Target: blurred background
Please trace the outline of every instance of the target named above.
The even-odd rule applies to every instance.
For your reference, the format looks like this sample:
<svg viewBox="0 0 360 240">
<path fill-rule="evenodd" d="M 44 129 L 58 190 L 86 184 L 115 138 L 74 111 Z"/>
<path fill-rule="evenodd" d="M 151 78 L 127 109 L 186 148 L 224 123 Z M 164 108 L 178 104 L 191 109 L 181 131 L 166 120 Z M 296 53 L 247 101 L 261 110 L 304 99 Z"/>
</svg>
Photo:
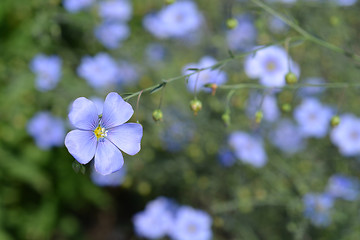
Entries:
<svg viewBox="0 0 360 240">
<path fill-rule="evenodd" d="M 93 240 L 150 239 L 247 239 L 337 239 L 354 240 L 360 237 L 359 185 L 360 125 L 359 91 L 357 87 L 339 88 L 326 88 L 326 83 L 357 83 L 360 64 L 348 56 L 359 52 L 359 3 L 355 0 L 270 0 L 265 3 L 313 35 L 343 48 L 348 55 L 341 54 L 305 40 L 280 19 L 270 15 L 252 1 L 242 0 L 175 0 L 28 0 L 0 0 L 0 240 L 87 239 Z M 67 117 L 73 101 L 79 97 L 86 97 L 101 105 L 109 92 L 118 92 L 122 97 L 168 80 L 210 66 L 214 67 L 171 82 L 152 94 L 146 93 L 127 99 L 136 112 L 129 122 L 140 122 L 144 129 L 140 152 L 134 156 L 124 154 L 125 166 L 111 176 L 100 176 L 93 170 L 92 163 L 81 165 L 69 153 L 64 145 L 65 134 L 72 129 Z M 290 70 L 300 84 L 324 84 L 325 87 L 299 87 L 274 90 L 270 87 L 285 86 L 285 76 Z M 221 85 L 248 83 L 267 87 L 233 89 Z M 194 98 L 202 102 L 202 109 L 195 114 L 189 105 Z M 255 53 L 250 51 L 263 45 L 274 45 Z M 230 59 L 220 65 L 215 64 L 223 59 Z M 191 224 L 184 215 L 196 220 Z M 181 214 L 185 208 L 191 212 Z"/>
</svg>

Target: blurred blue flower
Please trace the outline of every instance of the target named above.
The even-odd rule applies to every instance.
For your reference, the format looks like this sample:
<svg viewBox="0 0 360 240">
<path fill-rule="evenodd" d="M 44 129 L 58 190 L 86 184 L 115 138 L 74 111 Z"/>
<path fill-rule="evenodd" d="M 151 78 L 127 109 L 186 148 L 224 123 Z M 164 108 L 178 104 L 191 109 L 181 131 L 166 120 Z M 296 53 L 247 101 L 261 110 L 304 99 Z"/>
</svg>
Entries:
<svg viewBox="0 0 360 240">
<path fill-rule="evenodd" d="M 332 2 L 333 2 L 339 6 L 345 6 L 345 7 L 354 5 L 357 1 L 358 0 L 332 0 Z"/>
<path fill-rule="evenodd" d="M 225 147 L 222 148 L 221 147 L 218 153 L 218 159 L 220 164 L 225 167 L 229 167 L 235 164 L 236 160 L 236 158 L 232 150 Z"/>
<path fill-rule="evenodd" d="M 37 146 L 42 149 L 46 150 L 54 146 L 62 146 L 64 141 L 65 133 L 64 121 L 60 118 L 52 116 L 50 112 L 39 112 L 32 118 L 31 118 L 27 124 L 27 131 L 35 140 Z"/>
<path fill-rule="evenodd" d="M 278 122 L 277 121 L 277 125 L 275 129 L 270 132 L 269 138 L 271 143 L 282 151 L 288 154 L 293 154 L 303 149 L 305 145 L 304 139 L 298 127 L 292 122 L 288 119 L 284 119 Z"/>
<path fill-rule="evenodd" d="M 246 112 L 248 116 L 250 119 L 254 119 L 255 115 L 258 110 L 261 110 L 263 114 L 263 119 L 269 122 L 273 122 L 277 120 L 279 118 L 280 114 L 279 107 L 278 109 L 277 101 L 275 96 L 271 94 L 267 94 L 264 96 L 261 94 L 257 94 L 259 93 L 252 92 L 247 102 L 247 107 Z M 262 104 L 260 109 L 259 109 L 261 102 L 262 100 Z"/>
<path fill-rule="evenodd" d="M 63 5 L 66 10 L 72 13 L 74 13 L 79 12 L 79 11 L 87 8 L 91 6 L 95 1 L 96 0 L 63 0 Z"/>
<path fill-rule="evenodd" d="M 247 163 L 255 167 L 262 167 L 266 164 L 267 160 L 267 156 L 264 150 L 262 142 L 259 138 L 250 135 L 246 133 L 240 131 L 236 131 L 231 134 L 228 141 L 230 146 L 234 149 L 235 155 L 238 159 L 245 163 Z"/>
<path fill-rule="evenodd" d="M 36 88 L 40 91 L 46 91 L 54 89 L 57 85 L 60 79 L 61 75 L 61 67 L 62 63 L 61 59 L 57 56 L 53 55 L 52 56 L 48 56 L 41 54 L 37 54 L 32 60 L 30 64 L 30 68 L 32 72 L 36 74 L 36 85 L 35 83 Z"/>
<path fill-rule="evenodd" d="M 165 49 L 161 44 L 157 43 L 152 43 L 148 45 L 147 45 L 145 54 L 148 62 L 151 64 L 160 62 L 164 60 L 166 54 L 166 50 Z"/>
<path fill-rule="evenodd" d="M 289 66 L 290 64 L 290 69 L 295 75 L 299 77 L 300 73 L 299 67 L 288 55 L 284 49 L 278 46 L 271 46 L 260 50 L 253 54 L 246 57 L 244 65 L 247 76 L 251 78 L 259 78 L 261 84 L 270 87 L 281 87 L 285 85 L 285 76 L 289 71 Z"/>
<path fill-rule="evenodd" d="M 82 97 L 76 99 L 69 114 L 69 119 L 72 125 L 78 128 L 68 133 L 65 139 L 65 145 L 70 153 L 80 164 L 87 164 L 95 155 L 95 169 L 101 174 L 106 175 L 114 172 L 118 170 L 123 166 L 124 160 L 120 149 L 130 155 L 134 155 L 140 151 L 140 144 L 143 132 L 142 125 L 135 123 L 124 123 L 130 119 L 134 112 L 130 104 L 126 102 L 116 92 L 112 92 L 107 95 L 104 103 L 102 116 L 98 116 L 98 111 L 96 106 L 92 101 Z"/>
<path fill-rule="evenodd" d="M 349 177 L 339 174 L 337 174 L 330 177 L 328 182 L 327 189 L 327 193 L 331 195 L 332 197 L 337 198 L 341 198 L 346 200 L 353 201 L 358 199 L 360 195 L 360 184 L 358 180 L 354 178 Z"/>
<path fill-rule="evenodd" d="M 277 17 L 271 16 L 269 20 L 270 21 L 267 21 L 269 29 L 274 33 L 278 33 L 276 34 L 282 33 L 288 30 L 289 28 L 289 26 L 279 18 Z"/>
<path fill-rule="evenodd" d="M 93 57 L 86 56 L 82 58 L 81 63 L 77 70 L 78 75 L 83 78 L 94 88 L 104 88 L 116 83 L 119 75 L 120 75 L 117 63 L 106 53 L 99 53 Z"/>
<path fill-rule="evenodd" d="M 225 72 L 218 69 L 208 69 L 192 75 L 188 78 L 188 82 L 187 86 L 189 91 L 194 92 L 195 90 L 195 85 L 197 91 L 201 91 L 202 90 L 210 92 L 212 88 L 205 88 L 204 85 L 207 84 L 213 84 L 220 85 L 224 84 L 227 80 L 227 75 Z M 215 59 L 209 56 L 205 56 L 200 59 L 199 63 L 191 63 L 187 65 L 183 68 L 183 75 L 186 75 L 194 72 L 194 70 L 187 70 L 190 68 L 196 68 L 198 69 L 210 67 L 218 62 Z"/>
<path fill-rule="evenodd" d="M 107 175 L 103 175 L 99 173 L 93 168 L 92 167 L 91 178 L 92 182 L 97 185 L 103 187 L 110 186 L 108 187 L 113 187 L 120 186 L 123 182 L 125 178 L 126 173 L 126 169 L 125 164 L 121 169 L 115 172 L 111 173 Z"/>
<path fill-rule="evenodd" d="M 328 130 L 330 121 L 333 114 L 333 110 L 329 107 L 323 105 L 316 99 L 312 98 L 308 98 L 303 100 L 301 104 L 295 108 L 294 113 L 294 118 L 297 122 L 299 126 L 299 130 L 300 130 L 303 136 L 308 137 L 322 138 L 326 135 Z"/>
<path fill-rule="evenodd" d="M 158 197 L 158 198 L 148 203 L 144 211 L 137 213 L 133 218 L 133 222 L 136 234 L 141 237 L 152 239 L 158 239 L 163 237 L 169 234 L 170 229 L 173 225 L 174 221 L 174 203 L 170 200 L 164 197 Z"/>
<path fill-rule="evenodd" d="M 316 226 L 320 227 L 324 227 L 328 226 L 331 222 L 331 218 L 330 211 L 332 209 L 334 200 L 333 199 L 330 195 L 326 194 L 322 194 L 308 193 L 303 197 L 304 209 L 304 216 L 309 219 L 310 219 L 312 223 Z"/>
<path fill-rule="evenodd" d="M 203 15 L 199 12 L 195 3 L 191 1 L 176 1 L 176 2 L 165 7 L 158 12 L 146 15 L 143 20 L 143 24 L 146 29 L 152 34 L 156 37 L 161 39 L 166 38 L 180 38 L 185 37 L 191 33 L 199 31 L 201 25 L 203 21 Z"/>
<path fill-rule="evenodd" d="M 109 21 L 129 21 L 132 15 L 132 7 L 129 1 L 127 0 L 106 0 L 99 2 L 99 14 L 104 20 Z"/>
<path fill-rule="evenodd" d="M 238 20 L 238 24 L 236 28 L 227 31 L 226 35 L 227 43 L 229 47 L 231 50 L 246 51 L 251 50 L 252 46 L 253 48 L 257 37 L 257 31 L 253 23 L 253 21 L 250 15 L 244 14 L 246 15 L 241 15 L 235 18 Z"/>
<path fill-rule="evenodd" d="M 130 86 L 134 86 L 138 81 L 140 76 L 139 75 L 139 68 L 138 66 L 133 64 L 126 61 L 120 61 L 118 64 L 118 68 L 121 73 L 118 77 L 117 81 L 120 86 L 121 87 Z"/>
<path fill-rule="evenodd" d="M 187 121 L 185 120 L 178 120 L 174 119 L 176 120 L 171 121 L 171 123 L 165 130 L 161 132 L 160 137 L 162 141 L 164 144 L 164 146 L 168 151 L 175 152 L 182 150 L 186 144 L 188 144 L 193 137 L 193 128 L 191 124 Z"/>
<path fill-rule="evenodd" d="M 201 210 L 194 209 L 188 206 L 181 206 L 177 211 L 175 220 L 171 229 L 170 235 L 172 239 L 177 240 L 208 240 L 212 239 L 212 233 L 211 228 L 212 220 L 210 216 L 205 212 Z"/>
<path fill-rule="evenodd" d="M 333 143 L 338 147 L 341 154 L 345 156 L 354 156 L 360 154 L 360 119 L 351 114 L 345 114 L 340 117 L 340 121 L 339 125 L 335 127 L 332 131 L 330 136 Z"/>
<path fill-rule="evenodd" d="M 313 96 L 320 94 L 325 91 L 325 88 L 323 87 L 312 87 L 308 86 L 310 87 L 304 87 L 300 89 L 299 90 L 299 95 L 304 97 Z M 308 77 L 310 78 L 306 78 L 303 82 L 305 84 L 317 84 L 315 85 L 324 84 L 325 82 L 325 80 L 323 78 L 319 77 Z"/>
<path fill-rule="evenodd" d="M 114 49 L 120 47 L 122 42 L 129 37 L 130 33 L 130 31 L 127 25 L 123 23 L 109 22 L 104 22 L 96 28 L 95 28 L 94 32 L 96 37 L 106 48 L 110 49 Z"/>
</svg>

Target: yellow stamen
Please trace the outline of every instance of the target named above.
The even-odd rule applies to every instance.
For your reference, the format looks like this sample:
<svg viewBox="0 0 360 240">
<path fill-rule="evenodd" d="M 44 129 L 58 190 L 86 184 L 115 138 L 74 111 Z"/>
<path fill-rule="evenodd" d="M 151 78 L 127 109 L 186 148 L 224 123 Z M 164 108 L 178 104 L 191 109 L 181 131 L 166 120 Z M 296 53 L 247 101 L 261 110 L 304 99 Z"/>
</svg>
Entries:
<svg viewBox="0 0 360 240">
<path fill-rule="evenodd" d="M 107 132 L 105 128 L 101 127 L 101 125 L 99 125 L 94 131 L 94 133 L 97 138 L 97 140 L 98 140 L 107 136 Z"/>
</svg>

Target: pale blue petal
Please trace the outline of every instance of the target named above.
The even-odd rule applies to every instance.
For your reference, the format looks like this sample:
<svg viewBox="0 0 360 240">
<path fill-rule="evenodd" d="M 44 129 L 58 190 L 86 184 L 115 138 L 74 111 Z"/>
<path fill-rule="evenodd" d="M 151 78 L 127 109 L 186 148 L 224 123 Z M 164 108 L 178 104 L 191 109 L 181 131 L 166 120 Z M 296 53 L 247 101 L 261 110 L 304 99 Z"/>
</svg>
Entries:
<svg viewBox="0 0 360 240">
<path fill-rule="evenodd" d="M 123 100 L 120 95 L 114 92 L 110 92 L 107 96 L 104 103 L 103 113 L 102 118 L 103 126 L 107 129 L 118 126 L 126 122 L 130 119 L 134 112 L 131 105 Z"/>
<path fill-rule="evenodd" d="M 97 127 L 98 123 L 98 117 L 96 105 L 91 101 L 84 97 L 79 97 L 81 98 L 78 98 L 73 102 L 71 110 L 69 114 L 69 119 L 72 125 L 76 127 L 77 128 L 85 130 L 93 130 Z"/>
<path fill-rule="evenodd" d="M 65 139 L 65 145 L 70 153 L 76 160 L 82 164 L 86 164 L 87 163 L 94 157 L 96 149 L 97 140 L 95 135 L 92 131 L 74 130 L 68 133 Z"/>
<path fill-rule="evenodd" d="M 140 145 L 142 136 L 143 136 L 143 129 L 141 124 L 133 123 L 127 123 L 117 127 L 111 128 L 108 132 L 107 138 L 119 148 L 126 153 L 130 155 L 133 155 L 139 152 L 141 147 Z"/>
<path fill-rule="evenodd" d="M 103 141 L 99 141 L 98 143 L 97 150 L 95 156 L 95 165 L 94 165 L 97 172 L 103 175 L 107 175 L 119 170 L 123 165 L 124 164 L 124 160 L 122 154 L 118 148 L 112 143 L 109 140 L 105 139 Z"/>
</svg>

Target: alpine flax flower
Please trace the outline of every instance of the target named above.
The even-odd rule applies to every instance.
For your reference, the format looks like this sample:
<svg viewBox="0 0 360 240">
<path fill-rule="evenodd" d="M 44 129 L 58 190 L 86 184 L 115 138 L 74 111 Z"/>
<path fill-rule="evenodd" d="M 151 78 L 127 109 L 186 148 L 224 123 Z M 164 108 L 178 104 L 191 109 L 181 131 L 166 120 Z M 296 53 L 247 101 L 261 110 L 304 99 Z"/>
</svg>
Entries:
<svg viewBox="0 0 360 240">
<path fill-rule="evenodd" d="M 65 145 L 72 156 L 81 164 L 87 164 L 95 155 L 94 164 L 96 171 L 103 175 L 112 173 L 118 170 L 123 166 L 124 160 L 121 151 L 133 156 L 140 151 L 140 144 L 143 133 L 142 125 L 135 123 L 125 123 L 130 119 L 134 112 L 131 105 L 123 100 L 119 94 L 112 92 L 107 95 L 105 100 L 102 114 L 98 116 L 98 111 L 96 105 L 90 100 L 84 97 L 77 98 L 73 103 L 72 108 L 69 114 L 69 120 L 77 129 L 69 132 L 65 139 Z"/>
</svg>

